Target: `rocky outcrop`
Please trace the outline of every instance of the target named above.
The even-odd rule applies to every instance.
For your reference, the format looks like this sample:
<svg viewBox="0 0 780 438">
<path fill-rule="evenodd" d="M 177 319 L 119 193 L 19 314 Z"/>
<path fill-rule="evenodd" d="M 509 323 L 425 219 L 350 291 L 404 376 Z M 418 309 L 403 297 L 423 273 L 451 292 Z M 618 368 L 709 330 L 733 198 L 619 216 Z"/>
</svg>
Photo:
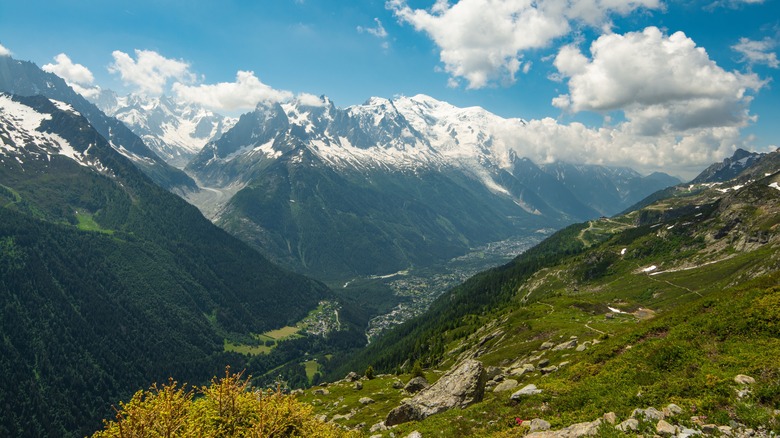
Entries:
<svg viewBox="0 0 780 438">
<path fill-rule="evenodd" d="M 414 377 L 404 386 L 404 390 L 412 394 L 417 393 L 426 388 L 430 386 L 427 380 L 423 377 Z"/>
<path fill-rule="evenodd" d="M 485 367 L 477 360 L 470 359 L 462 362 L 445 374 L 434 384 L 422 390 L 416 395 L 388 413 L 385 424 L 389 426 L 410 421 L 419 421 L 437 413 L 456 407 L 464 408 L 483 399 L 486 380 Z"/>
</svg>

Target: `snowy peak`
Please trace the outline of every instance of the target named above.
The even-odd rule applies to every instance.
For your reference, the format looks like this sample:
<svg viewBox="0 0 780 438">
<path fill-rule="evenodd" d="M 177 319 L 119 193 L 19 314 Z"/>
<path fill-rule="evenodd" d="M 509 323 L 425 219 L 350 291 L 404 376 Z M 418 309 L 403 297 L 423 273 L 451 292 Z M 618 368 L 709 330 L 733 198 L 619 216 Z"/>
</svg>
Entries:
<svg viewBox="0 0 780 438">
<path fill-rule="evenodd" d="M 151 97 L 137 95 L 117 96 L 113 91 L 104 91 L 92 101 L 107 114 L 121 120 L 153 150 L 168 163 L 181 168 L 207 143 L 218 138 L 236 124 L 236 120 L 212 112 L 200 106 L 179 102 L 167 96 Z"/>
<path fill-rule="evenodd" d="M 82 166 L 89 167 L 102 172 L 107 170 L 98 158 L 89 153 L 94 144 L 72 143 L 61 135 L 56 128 L 69 122 L 83 124 L 87 121 L 69 104 L 54 100 L 50 101 L 42 97 L 22 98 L 0 93 L 0 162 L 6 165 L 16 163 L 24 168 L 26 162 L 31 160 L 49 163 L 61 157 L 65 157 Z"/>
</svg>

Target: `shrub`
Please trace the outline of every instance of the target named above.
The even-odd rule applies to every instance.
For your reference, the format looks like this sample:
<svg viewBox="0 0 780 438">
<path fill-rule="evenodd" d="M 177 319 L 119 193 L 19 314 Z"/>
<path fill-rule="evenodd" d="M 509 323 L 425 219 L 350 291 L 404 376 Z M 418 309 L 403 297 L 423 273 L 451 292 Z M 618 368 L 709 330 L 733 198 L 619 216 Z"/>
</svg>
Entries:
<svg viewBox="0 0 780 438">
<path fill-rule="evenodd" d="M 372 366 L 370 365 L 369 365 L 366 370 L 365 373 L 365 377 L 370 380 L 374 378 L 374 370 Z"/>
<path fill-rule="evenodd" d="M 300 402 L 293 396 L 277 391 L 252 390 L 247 379 L 243 379 L 242 373 L 230 374 L 227 369 L 225 377 L 220 379 L 213 378 L 210 384 L 195 391 L 177 386 L 177 382 L 171 380 L 160 388 L 155 384 L 148 390 L 138 391 L 128 403 L 121 402 L 114 421 L 105 421 L 105 428 L 95 433 L 92 438 L 161 437 L 169 438 L 180 437 L 258 437 L 271 438 L 294 437 L 318 437 L 325 438 L 354 436 L 351 432 L 343 431 L 335 426 L 315 420 L 312 406 Z"/>
</svg>

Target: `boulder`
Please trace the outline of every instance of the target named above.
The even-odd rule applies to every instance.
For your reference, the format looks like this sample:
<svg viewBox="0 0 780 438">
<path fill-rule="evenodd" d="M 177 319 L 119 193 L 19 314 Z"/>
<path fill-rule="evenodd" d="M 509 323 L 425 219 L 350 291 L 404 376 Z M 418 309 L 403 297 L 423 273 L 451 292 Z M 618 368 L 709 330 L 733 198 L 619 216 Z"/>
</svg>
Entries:
<svg viewBox="0 0 780 438">
<path fill-rule="evenodd" d="M 545 341 L 539 348 L 541 350 L 547 350 L 552 348 L 556 345 L 549 341 Z"/>
<path fill-rule="evenodd" d="M 668 405 L 663 409 L 663 413 L 665 417 L 669 418 L 680 414 L 683 412 L 682 408 L 677 405 L 673 403 Z"/>
<path fill-rule="evenodd" d="M 384 422 L 382 421 L 371 426 L 369 432 L 372 433 L 383 431 L 387 430 L 387 427 L 386 427 Z"/>
<path fill-rule="evenodd" d="M 313 395 L 328 395 L 329 393 L 329 391 L 327 389 L 323 388 L 320 388 L 313 390 Z"/>
<path fill-rule="evenodd" d="M 501 368 L 493 366 L 490 366 L 486 368 L 486 379 L 489 380 L 494 380 L 499 381 L 501 380 L 495 378 L 499 376 L 503 373 L 502 372 Z"/>
<path fill-rule="evenodd" d="M 427 381 L 424 377 L 414 377 L 404 386 L 404 390 L 412 394 L 417 393 L 424 389 L 429 387 L 429 383 Z"/>
<path fill-rule="evenodd" d="M 551 425 L 550 423 L 542 419 L 537 418 L 530 420 L 530 432 L 542 431 L 546 431 L 550 429 Z"/>
<path fill-rule="evenodd" d="M 541 359 L 537 364 L 537 368 L 542 368 L 547 366 L 550 364 L 550 360 L 548 359 Z"/>
<path fill-rule="evenodd" d="M 554 351 L 560 351 L 562 350 L 576 348 L 577 346 L 577 340 L 575 339 L 570 339 L 570 340 L 557 345 L 551 349 Z"/>
<path fill-rule="evenodd" d="M 371 404 L 375 402 L 374 400 L 368 397 L 363 397 L 359 399 L 359 403 L 363 405 L 366 405 Z"/>
<path fill-rule="evenodd" d="M 649 421 L 656 421 L 664 419 L 664 414 L 660 411 L 653 407 L 650 407 L 646 409 L 636 409 L 632 412 L 631 417 L 634 418 L 644 418 Z"/>
<path fill-rule="evenodd" d="M 734 377 L 734 381 L 738 384 L 743 385 L 751 385 L 755 383 L 755 379 L 752 377 L 746 375 L 740 374 Z"/>
<path fill-rule="evenodd" d="M 363 385 L 362 382 L 358 381 L 355 381 L 354 384 L 353 388 L 356 390 L 361 390 L 363 389 Z"/>
<path fill-rule="evenodd" d="M 665 436 L 674 436 L 677 432 L 677 428 L 664 420 L 659 420 L 656 426 L 656 431 L 658 435 Z"/>
<path fill-rule="evenodd" d="M 495 387 L 493 390 L 495 392 L 500 392 L 507 391 L 514 388 L 518 385 L 518 381 L 513 379 L 506 379 Z"/>
<path fill-rule="evenodd" d="M 619 431 L 626 432 L 638 431 L 639 424 L 638 420 L 634 418 L 630 418 L 622 422 L 618 425 L 616 427 Z"/>
<path fill-rule="evenodd" d="M 403 382 L 399 379 L 394 379 L 392 383 L 392 388 L 395 389 L 402 389 L 404 386 Z"/>
<path fill-rule="evenodd" d="M 559 368 L 556 366 L 555 365 L 546 367 L 540 369 L 540 371 L 543 375 L 546 374 L 550 374 L 554 372 L 558 371 Z"/>
<path fill-rule="evenodd" d="M 518 400 L 525 396 L 528 396 L 541 393 L 543 391 L 539 389 L 533 384 L 529 384 L 512 394 L 510 397 L 511 400 Z"/>
<path fill-rule="evenodd" d="M 344 380 L 348 382 L 354 382 L 360 379 L 360 377 L 357 373 L 353 372 L 351 372 L 346 375 L 344 379 Z"/>
<path fill-rule="evenodd" d="M 578 423 L 569 426 L 557 432 L 557 436 L 563 438 L 577 438 L 589 436 L 598 436 L 598 430 L 602 423 L 600 419 L 591 422 Z"/>
<path fill-rule="evenodd" d="M 456 407 L 464 408 L 483 399 L 486 380 L 485 369 L 481 362 L 473 359 L 467 359 L 446 373 L 434 384 L 422 390 L 412 398 L 406 401 L 388 413 L 385 424 L 389 426 L 415 420 L 419 421 L 437 413 Z"/>
<path fill-rule="evenodd" d="M 608 412 L 610 413 L 605 413 L 602 418 L 606 422 L 612 425 L 616 424 L 617 422 L 617 417 L 615 413 L 613 412 Z"/>
<path fill-rule="evenodd" d="M 406 436 L 405 438 L 422 438 L 422 434 L 418 431 L 415 430 Z"/>
</svg>

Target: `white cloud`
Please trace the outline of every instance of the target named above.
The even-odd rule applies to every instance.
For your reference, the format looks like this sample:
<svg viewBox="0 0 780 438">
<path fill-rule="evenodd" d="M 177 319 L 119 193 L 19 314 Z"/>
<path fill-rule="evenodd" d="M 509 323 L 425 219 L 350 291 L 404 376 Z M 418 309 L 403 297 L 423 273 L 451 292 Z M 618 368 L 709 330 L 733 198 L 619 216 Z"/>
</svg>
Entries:
<svg viewBox="0 0 780 438">
<path fill-rule="evenodd" d="M 358 26 L 356 30 L 360 33 L 367 33 L 376 37 L 382 40 L 381 46 L 385 49 L 389 49 L 389 43 L 387 40 L 388 34 L 382 23 L 378 18 L 374 18 L 376 25 L 374 28 L 368 27 Z"/>
<path fill-rule="evenodd" d="M 117 50 L 112 53 L 114 61 L 109 67 L 110 73 L 117 73 L 126 84 L 136 87 L 136 91 L 141 94 L 158 95 L 163 93 L 169 80 L 173 79 L 186 82 L 191 82 L 196 78 L 189 70 L 189 64 L 183 61 L 166 58 L 154 51 L 135 49 L 136 60 L 126 53 Z"/>
<path fill-rule="evenodd" d="M 66 54 L 61 53 L 54 57 L 55 63 L 44 64 L 40 69 L 55 74 L 65 80 L 67 84 L 73 88 L 77 92 L 88 98 L 95 97 L 100 93 L 100 88 L 92 85 L 94 81 L 94 77 L 91 71 L 83 65 L 74 63 Z"/>
<path fill-rule="evenodd" d="M 452 5 L 445 0 L 437 0 L 430 11 L 408 7 L 406 0 L 387 0 L 386 7 L 394 12 L 399 21 L 411 24 L 417 30 L 427 33 L 440 49 L 440 58 L 445 66 L 445 71 L 453 77 L 466 79 L 469 89 L 481 88 L 495 82 L 507 84 L 514 82 L 524 51 L 546 47 L 555 39 L 570 32 L 572 21 L 607 29 L 611 27 L 610 15 L 614 13 L 625 15 L 639 8 L 655 9 L 662 6 L 659 0 L 461 0 Z"/>
<path fill-rule="evenodd" d="M 305 93 L 301 93 L 296 96 L 296 100 L 302 105 L 312 107 L 324 107 L 327 105 L 327 101 L 320 97 L 313 94 Z"/>
<path fill-rule="evenodd" d="M 4 46 L 1 43 L 0 46 L 0 56 L 11 56 L 12 54 L 12 52 Z"/>
<path fill-rule="evenodd" d="M 376 27 L 371 28 L 369 27 L 358 26 L 356 30 L 360 33 L 367 33 L 381 39 L 385 39 L 388 35 L 380 20 L 378 18 L 374 18 L 375 24 L 376 22 Z"/>
<path fill-rule="evenodd" d="M 765 0 L 717 0 L 710 4 L 705 7 L 706 10 L 711 10 L 720 7 L 724 7 L 728 8 L 737 9 L 745 5 L 760 4 L 764 3 Z"/>
<path fill-rule="evenodd" d="M 554 64 L 563 77 L 568 77 L 569 93 L 553 98 L 553 105 L 569 111 L 622 111 L 631 124 L 631 129 L 639 135 L 656 135 L 662 132 L 677 132 L 695 128 L 718 127 L 741 127 L 751 120 L 747 108 L 752 98 L 746 95 L 747 90 L 759 90 L 765 83 L 757 75 L 725 71 L 710 59 L 706 51 L 680 31 L 666 37 L 658 28 L 648 27 L 643 32 L 603 35 L 592 43 L 590 50 L 591 58 L 585 57 L 578 49 L 568 46 L 560 50 Z"/>
<path fill-rule="evenodd" d="M 735 44 L 731 48 L 742 55 L 742 61 L 751 64 L 765 64 L 772 68 L 776 68 L 780 67 L 780 62 L 778 61 L 777 54 L 770 51 L 776 46 L 775 42 L 768 38 L 760 41 L 751 40 L 743 37 L 739 39 L 739 43 Z"/>
<path fill-rule="evenodd" d="M 525 156 L 539 163 L 549 163 L 557 161 L 631 167 L 641 172 L 662 171 L 692 179 L 705 166 L 731 155 L 737 147 L 751 148 L 740 136 L 740 129 L 736 127 L 700 128 L 690 130 L 682 136 L 672 132 L 666 132 L 653 136 L 638 135 L 628 121 L 613 127 L 592 128 L 579 123 L 562 124 L 550 117 L 539 120 L 531 120 L 522 128 L 507 126 L 505 130 L 493 133 L 497 140 L 516 152 L 520 156 Z"/>
<path fill-rule="evenodd" d="M 239 110 L 247 110 L 252 109 L 260 102 L 280 102 L 292 99 L 293 95 L 290 91 L 277 90 L 263 83 L 250 71 L 237 71 L 236 82 L 224 82 L 213 84 L 204 84 L 192 86 L 177 82 L 173 84 L 173 91 L 179 99 L 189 102 L 196 103 L 214 110 L 231 112 Z"/>
<path fill-rule="evenodd" d="M 74 83 L 84 85 L 88 85 L 94 83 L 94 77 L 90 70 L 81 64 L 74 64 L 70 58 L 65 53 L 61 53 L 54 57 L 55 63 L 46 64 L 42 66 L 42 70 L 55 74 L 66 80 L 69 83 Z"/>
</svg>

